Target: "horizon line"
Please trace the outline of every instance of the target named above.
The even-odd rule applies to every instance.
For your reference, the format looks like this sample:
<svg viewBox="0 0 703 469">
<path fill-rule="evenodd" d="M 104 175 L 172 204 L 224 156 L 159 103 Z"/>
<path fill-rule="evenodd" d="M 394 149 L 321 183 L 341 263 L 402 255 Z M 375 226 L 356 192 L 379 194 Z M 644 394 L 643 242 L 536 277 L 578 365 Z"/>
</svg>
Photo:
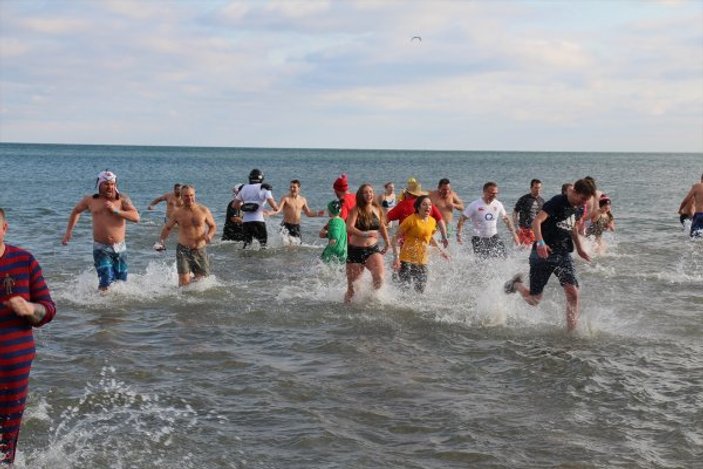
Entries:
<svg viewBox="0 0 703 469">
<path fill-rule="evenodd" d="M 18 142 L 0 141 L 0 145 L 13 145 L 80 146 L 135 147 L 162 148 L 195 148 L 218 149 L 276 150 L 304 150 L 323 151 L 327 150 L 340 151 L 379 151 L 402 152 L 434 152 L 457 153 L 484 153 L 488 152 L 499 153 L 583 153 L 628 154 L 703 154 L 703 150 L 693 151 L 676 151 L 668 150 L 664 151 L 656 150 L 646 151 L 624 150 L 508 150 L 486 149 L 465 150 L 455 149 L 419 149 L 397 148 L 353 148 L 331 147 L 285 147 L 273 146 L 269 147 L 249 146 L 194 145 L 137 144 L 93 143 L 66 143 L 44 142 Z"/>
</svg>

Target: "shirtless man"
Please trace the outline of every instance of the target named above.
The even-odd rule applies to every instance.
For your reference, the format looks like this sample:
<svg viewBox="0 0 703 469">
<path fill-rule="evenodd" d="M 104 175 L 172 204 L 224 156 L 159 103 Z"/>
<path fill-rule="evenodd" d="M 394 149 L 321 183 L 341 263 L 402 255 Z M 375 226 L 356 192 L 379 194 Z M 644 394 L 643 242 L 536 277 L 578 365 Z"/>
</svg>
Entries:
<svg viewBox="0 0 703 469">
<path fill-rule="evenodd" d="M 447 228 L 449 228 L 453 219 L 453 211 L 456 210 L 463 212 L 464 208 L 464 203 L 452 190 L 450 181 L 446 178 L 443 178 L 439 181 L 437 190 L 429 192 L 429 196 L 433 206 L 435 206 L 439 209 L 446 224 Z"/>
<path fill-rule="evenodd" d="M 163 228 L 158 243 L 154 246 L 155 250 L 160 250 L 173 227 L 178 224 L 179 228 L 176 254 L 177 268 L 179 279 L 179 286 L 189 285 L 193 273 L 195 282 L 210 274 L 209 261 L 206 246 L 214 237 L 216 230 L 216 225 L 210 210 L 203 205 L 196 203 L 195 198 L 195 187 L 188 185 L 183 185 L 181 189 L 181 196 L 183 200 L 183 206 L 175 210 Z"/>
<path fill-rule="evenodd" d="M 690 210 L 693 212 L 690 236 L 698 238 L 703 236 L 703 174 L 701 177 L 701 182 L 694 184 L 681 203 L 679 209 L 679 213 L 682 214 L 686 210 Z"/>
<path fill-rule="evenodd" d="M 99 289 L 104 292 L 116 280 L 127 281 L 126 246 L 125 240 L 126 232 L 126 221 L 139 222 L 140 216 L 127 195 L 118 193 L 116 181 L 117 177 L 114 173 L 106 170 L 99 173 L 96 185 L 99 193 L 82 198 L 71 212 L 62 244 L 66 246 L 72 237 L 72 232 L 78 221 L 82 212 L 89 210 L 92 216 L 93 241 L 93 255 L 95 267 L 99 278 Z"/>
<path fill-rule="evenodd" d="M 176 209 L 182 206 L 183 202 L 181 196 L 181 184 L 178 183 L 173 186 L 173 192 L 166 193 L 161 196 L 156 198 L 148 205 L 147 209 L 150 211 L 154 209 L 154 206 L 161 202 L 165 201 L 167 203 L 165 216 L 164 223 L 166 223 Z"/>
<path fill-rule="evenodd" d="M 305 197 L 300 194 L 300 188 L 301 184 L 299 180 L 295 179 L 290 181 L 289 194 L 282 197 L 278 205 L 278 210 L 269 212 L 268 215 L 275 215 L 283 211 L 284 218 L 282 226 L 290 238 L 296 238 L 300 243 L 301 235 L 300 229 L 301 215 L 303 212 L 309 217 L 325 216 L 325 211 L 323 210 L 316 212 L 309 208 Z"/>
</svg>

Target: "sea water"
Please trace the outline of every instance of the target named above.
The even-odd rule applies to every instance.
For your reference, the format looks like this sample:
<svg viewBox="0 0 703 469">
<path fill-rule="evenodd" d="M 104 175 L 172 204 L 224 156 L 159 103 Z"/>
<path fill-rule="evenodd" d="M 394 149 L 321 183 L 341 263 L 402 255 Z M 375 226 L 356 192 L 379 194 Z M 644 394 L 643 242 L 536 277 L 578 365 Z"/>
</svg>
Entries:
<svg viewBox="0 0 703 469">
<path fill-rule="evenodd" d="M 59 310 L 53 322 L 35 332 L 37 348 L 16 466 L 22 468 L 240 468 L 701 467 L 703 440 L 703 243 L 690 240 L 677 220 L 678 204 L 703 170 L 702 154 L 529 153 L 150 147 L 0 144 L 0 206 L 6 210 L 10 228 L 5 241 L 30 249 L 39 260 Z M 244 251 L 238 243 L 218 241 L 233 186 L 244 181 L 252 168 L 261 168 L 277 200 L 286 193 L 290 179 L 299 179 L 312 210 L 322 209 L 333 197 L 331 185 L 339 173 L 348 173 L 352 190 L 367 181 L 379 191 L 390 180 L 400 189 L 411 175 L 430 190 L 445 176 L 465 203 L 480 197 L 483 183 L 492 179 L 499 184 L 499 198 L 510 212 L 533 178 L 543 180 L 545 199 L 557 194 L 562 184 L 590 174 L 612 199 L 617 231 L 605 235 L 609 250 L 591 262 L 575 261 L 582 294 L 580 323 L 574 334 L 565 333 L 564 295 L 555 277 L 546 288 L 543 302 L 536 308 L 502 292 L 503 282 L 517 272 L 528 272 L 527 251 L 512 249 L 507 259 L 486 263 L 476 261 L 468 245 L 450 244 L 451 261 L 432 257 L 426 294 L 399 291 L 389 277 L 381 291 L 372 293 L 367 273 L 353 305 L 343 304 L 346 281 L 343 269 L 322 265 L 318 260 L 325 243 L 317 235 L 326 218 L 302 218 L 303 245 L 289 248 L 279 232 L 280 217 L 268 218 L 269 248 Z M 82 196 L 95 192 L 96 173 L 107 168 L 118 174 L 118 187 L 140 209 L 142 220 L 127 229 L 129 281 L 100 296 L 92 258 L 90 214 L 84 212 L 67 247 L 60 245 L 70 211 Z M 174 233 L 162 254 L 152 250 L 163 222 L 164 203 L 147 212 L 146 205 L 178 182 L 195 185 L 197 201 L 211 208 L 220 231 L 209 249 L 213 276 L 186 288 L 177 288 Z"/>
</svg>

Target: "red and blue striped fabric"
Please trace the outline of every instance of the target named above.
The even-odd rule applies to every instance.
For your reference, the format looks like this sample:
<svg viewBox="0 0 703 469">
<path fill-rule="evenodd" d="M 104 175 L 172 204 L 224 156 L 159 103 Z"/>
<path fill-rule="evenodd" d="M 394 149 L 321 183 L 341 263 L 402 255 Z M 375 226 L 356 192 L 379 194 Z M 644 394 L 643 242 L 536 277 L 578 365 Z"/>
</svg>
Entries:
<svg viewBox="0 0 703 469">
<path fill-rule="evenodd" d="M 35 347 L 31 324 L 24 318 L 18 316 L 3 303 L 12 297 L 19 296 L 30 302 L 42 304 L 46 310 L 45 318 L 36 327 L 42 326 L 53 319 L 56 309 L 38 263 L 28 251 L 6 244 L 4 253 L 0 259 L 0 431 L 0 463 L 13 463 L 16 446 L 27 395 L 30 369 L 35 353 Z"/>
</svg>

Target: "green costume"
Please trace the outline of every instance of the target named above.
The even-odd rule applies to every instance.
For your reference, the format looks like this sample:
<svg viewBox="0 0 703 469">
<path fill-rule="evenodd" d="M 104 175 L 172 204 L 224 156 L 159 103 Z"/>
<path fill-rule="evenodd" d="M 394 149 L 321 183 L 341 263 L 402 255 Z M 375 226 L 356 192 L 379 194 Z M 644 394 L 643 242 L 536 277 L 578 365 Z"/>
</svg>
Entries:
<svg viewBox="0 0 703 469">
<path fill-rule="evenodd" d="M 341 207 L 339 201 L 333 201 L 328 204 L 328 211 L 335 216 L 329 220 L 328 226 L 327 239 L 332 240 L 336 242 L 328 244 L 321 256 L 322 260 L 327 263 L 333 262 L 340 263 L 345 263 L 347 256 L 347 234 L 345 221 L 338 215 Z"/>
</svg>

